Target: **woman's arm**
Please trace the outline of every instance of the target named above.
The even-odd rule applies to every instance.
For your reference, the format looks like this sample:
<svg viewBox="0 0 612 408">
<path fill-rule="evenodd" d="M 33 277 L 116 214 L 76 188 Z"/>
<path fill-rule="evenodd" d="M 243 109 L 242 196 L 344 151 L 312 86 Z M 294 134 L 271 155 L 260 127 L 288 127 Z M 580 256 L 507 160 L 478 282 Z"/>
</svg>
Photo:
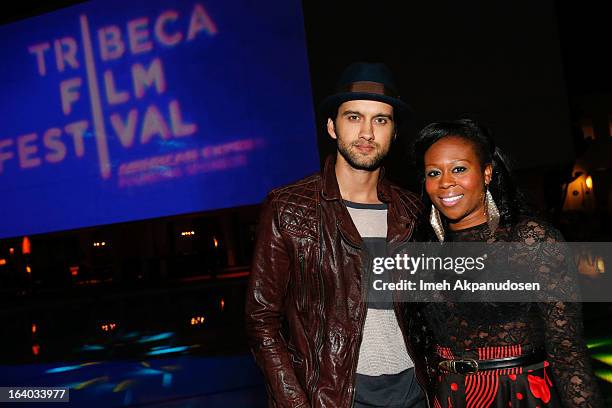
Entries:
<svg viewBox="0 0 612 408">
<path fill-rule="evenodd" d="M 552 296 L 556 300 L 537 303 L 544 325 L 544 335 L 545 349 L 552 373 L 552 379 L 564 406 L 574 408 L 600 407 L 604 406 L 591 366 L 583 334 L 582 306 L 577 301 L 578 288 L 573 261 L 560 233 L 553 228 L 535 219 L 519 222 L 515 231 L 517 241 L 524 244 L 525 259 L 529 260 L 531 271 L 544 286 L 548 296 Z"/>
<path fill-rule="evenodd" d="M 556 302 L 539 304 L 545 324 L 545 347 L 551 367 L 554 383 L 563 402 L 566 407 L 603 407 L 604 405 L 593 374 L 584 338 L 582 334 L 583 330 L 581 307 L 581 303 Z"/>
</svg>

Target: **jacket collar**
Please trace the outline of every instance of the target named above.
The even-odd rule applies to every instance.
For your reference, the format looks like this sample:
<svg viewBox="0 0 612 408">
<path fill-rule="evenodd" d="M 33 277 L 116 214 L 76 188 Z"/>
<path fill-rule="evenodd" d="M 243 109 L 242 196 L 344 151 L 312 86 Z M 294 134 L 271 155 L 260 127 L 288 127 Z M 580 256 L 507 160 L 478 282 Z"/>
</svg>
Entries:
<svg viewBox="0 0 612 408">
<path fill-rule="evenodd" d="M 384 168 L 381 169 L 377 186 L 377 191 L 380 201 L 388 205 L 387 241 L 391 243 L 397 242 L 401 242 L 407 239 L 412 230 L 415 221 L 412 216 L 407 213 L 405 208 L 399 204 L 399 198 L 396 194 L 392 196 L 391 185 L 384 177 Z M 321 194 L 324 200 L 331 201 L 340 201 L 342 200 L 335 172 L 335 156 L 329 156 L 326 160 L 322 174 L 322 187 Z M 337 218 L 337 225 L 342 235 L 353 245 L 361 247 L 363 242 L 349 214 L 343 204 Z"/>
<path fill-rule="evenodd" d="M 335 159 L 334 155 L 327 156 L 322 173 L 322 190 L 321 192 L 323 199 L 330 201 L 333 200 L 342 200 L 335 172 Z M 385 170 L 382 166 L 381 169 L 377 185 L 377 195 L 381 202 L 388 203 L 391 201 L 391 189 L 389 183 L 384 177 Z"/>
</svg>

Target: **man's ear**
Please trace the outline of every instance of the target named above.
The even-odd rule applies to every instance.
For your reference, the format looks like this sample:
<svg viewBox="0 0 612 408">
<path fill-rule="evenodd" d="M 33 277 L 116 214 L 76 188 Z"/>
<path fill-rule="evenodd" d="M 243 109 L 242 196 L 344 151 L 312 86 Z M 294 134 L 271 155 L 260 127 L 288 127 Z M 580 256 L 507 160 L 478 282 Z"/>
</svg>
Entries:
<svg viewBox="0 0 612 408">
<path fill-rule="evenodd" d="M 327 123 L 327 131 L 331 138 L 336 139 L 337 139 L 337 136 L 335 130 L 335 125 L 332 119 L 330 118 L 328 118 Z"/>
</svg>

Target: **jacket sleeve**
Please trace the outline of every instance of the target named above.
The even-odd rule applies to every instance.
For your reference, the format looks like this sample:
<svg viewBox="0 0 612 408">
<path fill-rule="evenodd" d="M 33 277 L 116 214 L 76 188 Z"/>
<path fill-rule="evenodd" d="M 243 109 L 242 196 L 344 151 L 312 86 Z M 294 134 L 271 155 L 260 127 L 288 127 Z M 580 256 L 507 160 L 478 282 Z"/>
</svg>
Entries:
<svg viewBox="0 0 612 408">
<path fill-rule="evenodd" d="M 246 330 L 251 350 L 264 376 L 269 396 L 270 407 L 309 407 L 308 399 L 297 378 L 291 363 L 286 343 L 281 334 L 281 325 L 283 310 L 290 274 L 291 260 L 279 229 L 278 220 L 274 202 L 271 194 L 263 204 L 261 213 L 246 300 Z"/>
</svg>

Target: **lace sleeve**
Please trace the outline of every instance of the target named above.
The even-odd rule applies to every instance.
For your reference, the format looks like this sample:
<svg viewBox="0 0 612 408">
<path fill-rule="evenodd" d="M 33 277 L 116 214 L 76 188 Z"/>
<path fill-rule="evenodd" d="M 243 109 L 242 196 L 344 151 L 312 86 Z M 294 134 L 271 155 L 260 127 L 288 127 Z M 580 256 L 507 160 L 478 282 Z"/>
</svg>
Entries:
<svg viewBox="0 0 612 408">
<path fill-rule="evenodd" d="M 546 352 L 549 358 L 556 386 L 562 399 L 567 407 L 604 407 L 603 401 L 597 387 L 596 381 L 593 375 L 582 334 L 582 326 L 581 305 L 577 303 L 557 302 L 539 304 L 545 323 L 546 330 L 545 337 Z"/>
<path fill-rule="evenodd" d="M 545 328 L 545 348 L 551 368 L 555 385 L 562 400 L 566 407 L 587 408 L 604 406 L 591 367 L 583 335 L 581 304 L 574 302 L 557 301 L 537 303 Z M 576 286 L 572 270 L 568 270 L 570 264 L 563 245 L 554 245 L 562 242 L 563 238 L 558 231 L 538 221 L 530 220 L 518 224 L 515 232 L 517 241 L 525 244 L 524 260 L 529 260 L 533 273 L 538 274 L 541 281 L 548 285 L 555 286 L 554 290 L 558 293 L 560 287 L 567 291 L 576 291 Z M 573 300 L 574 293 L 563 293 L 566 299 Z"/>
</svg>

